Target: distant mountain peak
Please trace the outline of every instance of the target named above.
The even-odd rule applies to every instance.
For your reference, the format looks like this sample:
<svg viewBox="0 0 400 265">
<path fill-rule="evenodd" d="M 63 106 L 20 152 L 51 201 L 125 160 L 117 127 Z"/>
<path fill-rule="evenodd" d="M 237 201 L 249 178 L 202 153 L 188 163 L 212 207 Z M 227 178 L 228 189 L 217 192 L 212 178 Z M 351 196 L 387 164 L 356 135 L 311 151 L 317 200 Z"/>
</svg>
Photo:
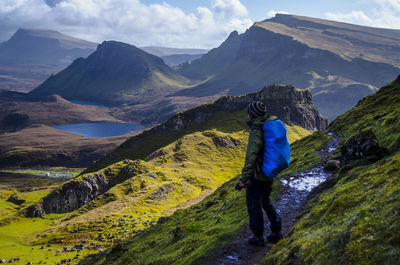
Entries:
<svg viewBox="0 0 400 265">
<path fill-rule="evenodd" d="M 85 59 L 81 58 L 76 60 L 64 70 L 57 74 L 51 77 L 30 93 L 40 95 L 45 95 L 58 94 L 67 99 L 80 99 L 99 102 L 114 103 L 130 103 L 135 104 L 141 102 L 153 100 L 184 87 L 188 80 L 178 74 L 166 65 L 161 58 L 150 54 L 132 45 L 115 41 L 105 41 L 98 45 L 96 51 Z"/>
</svg>

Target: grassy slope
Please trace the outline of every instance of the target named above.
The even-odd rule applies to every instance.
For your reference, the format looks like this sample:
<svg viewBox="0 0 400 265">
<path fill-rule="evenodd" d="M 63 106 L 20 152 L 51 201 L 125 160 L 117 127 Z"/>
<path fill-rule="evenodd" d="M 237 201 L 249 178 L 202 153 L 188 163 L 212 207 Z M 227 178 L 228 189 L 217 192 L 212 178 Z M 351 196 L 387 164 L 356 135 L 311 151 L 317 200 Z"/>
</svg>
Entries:
<svg viewBox="0 0 400 265">
<path fill-rule="evenodd" d="M 287 237 L 274 247 L 262 264 L 397 264 L 400 257 L 400 238 L 398 232 L 400 228 L 400 206 L 398 198 L 400 193 L 400 154 L 398 151 L 374 164 L 355 167 L 349 171 L 350 166 L 334 175 L 338 182 L 333 188 L 321 194 L 309 202 L 305 213 L 301 220 L 296 224 Z M 373 129 L 382 145 L 394 151 L 399 136 L 400 118 L 400 99 L 400 79 L 398 79 L 375 94 L 367 97 L 360 101 L 358 105 L 334 121 L 329 127 L 347 138 L 360 130 Z"/>
<path fill-rule="evenodd" d="M 226 133 L 218 130 L 209 130 L 189 134 L 172 143 L 158 150 L 148 157 L 146 161 L 137 161 L 142 169 L 135 173 L 128 179 L 116 185 L 107 192 L 79 210 L 69 214 L 47 216 L 43 219 L 39 218 L 29 219 L 19 217 L 11 223 L 0 226 L 0 234 L 8 235 L 11 228 L 17 231 L 23 231 L 34 222 L 42 225 L 40 229 L 29 231 L 25 234 L 20 232 L 25 241 L 7 236 L 2 237 L 0 243 L 0 258 L 20 257 L 23 262 L 28 262 L 34 254 L 34 260 L 39 261 L 48 256 L 54 262 L 73 257 L 76 253 L 65 252 L 61 249 L 65 246 L 71 248 L 83 240 L 94 242 L 96 246 L 91 246 L 85 242 L 85 249 L 80 253 L 80 257 L 97 252 L 97 245 L 106 248 L 131 237 L 139 231 L 146 229 L 160 217 L 170 214 L 176 209 L 190 205 L 200 200 L 221 184 L 239 174 L 243 162 L 248 132 L 240 126 L 233 123 L 232 129 L 237 132 Z M 310 133 L 297 126 L 288 126 L 289 137 L 292 142 Z M 110 166 L 111 173 L 118 177 L 119 173 L 130 161 L 126 160 Z M 15 240 L 19 240 L 18 246 L 19 252 L 7 253 L 7 248 L 15 244 Z M 11 209 L 8 204 L 3 207 L 10 213 L 18 209 Z M 51 243 L 51 247 L 41 250 L 40 247 Z M 36 238 L 38 234 L 42 235 Z"/>
<path fill-rule="evenodd" d="M 247 222 L 247 213 L 244 192 L 234 192 L 234 186 L 238 180 L 238 176 L 225 183 L 203 201 L 185 210 L 179 210 L 159 224 L 123 243 L 119 244 L 106 256 L 99 256 L 85 260 L 85 264 L 91 264 L 95 263 L 102 264 L 187 264 L 200 263 L 214 249 L 220 247 L 235 236 L 239 228 Z M 306 162 L 301 163 L 299 155 L 307 151 L 306 160 L 311 161 L 309 165 L 313 163 L 319 163 L 319 159 L 314 159 L 312 153 L 319 149 L 329 140 L 329 136 L 321 133 L 316 133 L 296 142 L 292 146 L 293 157 L 297 159 L 289 168 L 288 172 L 300 170 Z M 243 164 L 242 160 L 239 166 Z"/>
<path fill-rule="evenodd" d="M 398 153 L 369 166 L 357 167 L 346 174 L 334 176 L 340 179 L 334 188 L 322 194 L 316 199 L 309 202 L 307 206 L 307 211 L 303 218 L 297 223 L 286 238 L 273 248 L 262 264 L 397 264 L 400 257 L 400 237 L 398 232 L 400 228 L 400 215 L 398 198 L 400 194 L 400 181 L 398 177 L 400 172 L 400 154 Z"/>
<path fill-rule="evenodd" d="M 231 133 L 246 129 L 247 125 L 245 123 L 247 115 L 245 110 L 228 113 L 226 112 L 217 112 L 204 123 L 200 124 L 193 122 L 188 125 L 188 127 L 183 130 L 173 130 L 165 131 L 156 127 L 150 130 L 146 130 L 141 134 L 131 138 L 119 146 L 112 152 L 95 163 L 88 168 L 85 173 L 99 170 L 116 162 L 127 158 L 132 160 L 139 159 L 144 159 L 153 152 L 163 147 L 172 143 L 185 135 L 198 131 L 203 131 L 209 129 L 215 129 L 222 132 Z M 188 111 L 196 111 L 194 109 Z"/>
<path fill-rule="evenodd" d="M 400 128 L 399 124 L 400 114 L 400 76 L 390 84 L 382 88 L 376 93 L 362 99 L 355 107 L 336 119 L 329 127 L 329 128 L 338 132 L 346 137 L 358 133 L 359 130 L 365 130 L 372 129 L 376 134 L 381 145 L 385 146 L 392 150 L 394 150 L 397 144 L 397 140 L 400 135 Z"/>
</svg>

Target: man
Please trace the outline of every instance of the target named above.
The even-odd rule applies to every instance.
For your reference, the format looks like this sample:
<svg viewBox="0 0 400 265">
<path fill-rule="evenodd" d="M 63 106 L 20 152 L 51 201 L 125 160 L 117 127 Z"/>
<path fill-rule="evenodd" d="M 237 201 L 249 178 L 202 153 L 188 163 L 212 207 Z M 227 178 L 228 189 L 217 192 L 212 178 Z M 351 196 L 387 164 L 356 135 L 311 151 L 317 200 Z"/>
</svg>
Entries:
<svg viewBox="0 0 400 265">
<path fill-rule="evenodd" d="M 264 141 L 264 134 L 262 128 L 265 122 L 277 120 L 277 116 L 266 116 L 266 105 L 259 101 L 253 101 L 248 106 L 249 121 L 247 123 L 251 129 L 247 147 L 246 157 L 240 180 L 235 188 L 240 189 L 246 187 L 246 199 L 249 217 L 249 225 L 254 235 L 247 240 L 249 244 L 264 246 L 264 240 L 263 234 L 264 226 L 264 221 L 262 209 L 265 211 L 270 221 L 271 234 L 266 237 L 268 241 L 275 243 L 281 239 L 281 221 L 280 217 L 271 203 L 269 198 L 272 188 L 273 178 L 267 178 L 261 170 L 263 161 Z"/>
</svg>

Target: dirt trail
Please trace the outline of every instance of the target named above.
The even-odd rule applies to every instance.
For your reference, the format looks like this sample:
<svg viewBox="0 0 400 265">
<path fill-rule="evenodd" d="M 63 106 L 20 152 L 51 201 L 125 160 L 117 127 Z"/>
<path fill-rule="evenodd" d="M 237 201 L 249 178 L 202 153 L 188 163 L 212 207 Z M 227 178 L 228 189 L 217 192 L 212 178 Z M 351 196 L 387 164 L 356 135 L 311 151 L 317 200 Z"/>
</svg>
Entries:
<svg viewBox="0 0 400 265">
<path fill-rule="evenodd" d="M 323 166 L 321 164 L 302 172 L 292 174 L 279 179 L 282 185 L 283 189 L 280 195 L 273 203 L 282 218 L 282 232 L 284 236 L 297 221 L 297 217 L 302 211 L 306 201 L 307 196 L 312 189 L 330 177 L 332 174 L 323 170 Z M 247 225 L 242 227 L 240 232 L 235 239 L 222 248 L 215 251 L 204 264 L 209 265 L 253 265 L 258 264 L 271 249 L 274 244 L 269 244 L 267 239 L 265 247 L 252 246 L 247 243 L 247 238 L 252 235 L 250 228 Z M 340 140 L 341 139 L 332 133 L 328 133 L 333 137 L 325 146 L 325 147 L 317 152 L 321 157 L 326 158 L 334 152 Z M 265 219 L 265 234 L 269 233 L 269 222 L 264 213 Z"/>
</svg>

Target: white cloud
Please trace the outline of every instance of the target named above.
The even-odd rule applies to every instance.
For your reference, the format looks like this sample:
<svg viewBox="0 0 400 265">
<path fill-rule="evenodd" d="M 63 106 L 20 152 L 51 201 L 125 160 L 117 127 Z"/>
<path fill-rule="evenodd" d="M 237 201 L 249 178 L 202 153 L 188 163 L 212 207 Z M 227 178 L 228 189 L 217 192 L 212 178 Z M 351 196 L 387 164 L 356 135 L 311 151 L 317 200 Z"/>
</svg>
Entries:
<svg viewBox="0 0 400 265">
<path fill-rule="evenodd" d="M 374 21 L 366 15 L 363 11 L 353 11 L 350 13 L 328 13 L 326 14 L 327 18 L 337 21 L 349 22 L 357 24 L 371 25 Z"/>
<path fill-rule="evenodd" d="M 194 13 L 186 13 L 181 9 L 170 5 L 166 3 L 149 5 L 139 0 L 19 0 L 1 0 L 0 7 L 0 39 L 6 40 L 18 27 L 33 28 L 44 28 L 58 30 L 66 34 L 93 41 L 100 42 L 104 40 L 115 40 L 127 42 L 137 46 L 152 45 L 179 47 L 198 47 L 213 48 L 223 41 L 231 31 L 236 30 L 242 32 L 253 24 L 247 16 L 247 10 L 239 0 L 213 0 L 210 8 L 199 6 Z"/>
<path fill-rule="evenodd" d="M 400 29 L 400 0 L 373 0 L 377 6 L 371 10 L 368 15 L 363 11 L 354 11 L 347 13 L 326 13 L 325 16 L 329 19 L 345 22 L 364 25 L 369 26 L 387 28 L 393 28 Z"/>
<path fill-rule="evenodd" d="M 212 6 L 214 13 L 223 18 L 242 17 L 247 16 L 248 12 L 245 6 L 238 0 L 213 0 Z"/>
<path fill-rule="evenodd" d="M 279 11 L 271 10 L 267 13 L 267 17 L 269 18 L 273 17 L 277 14 L 290 14 L 289 12 L 283 11 Z"/>
</svg>

